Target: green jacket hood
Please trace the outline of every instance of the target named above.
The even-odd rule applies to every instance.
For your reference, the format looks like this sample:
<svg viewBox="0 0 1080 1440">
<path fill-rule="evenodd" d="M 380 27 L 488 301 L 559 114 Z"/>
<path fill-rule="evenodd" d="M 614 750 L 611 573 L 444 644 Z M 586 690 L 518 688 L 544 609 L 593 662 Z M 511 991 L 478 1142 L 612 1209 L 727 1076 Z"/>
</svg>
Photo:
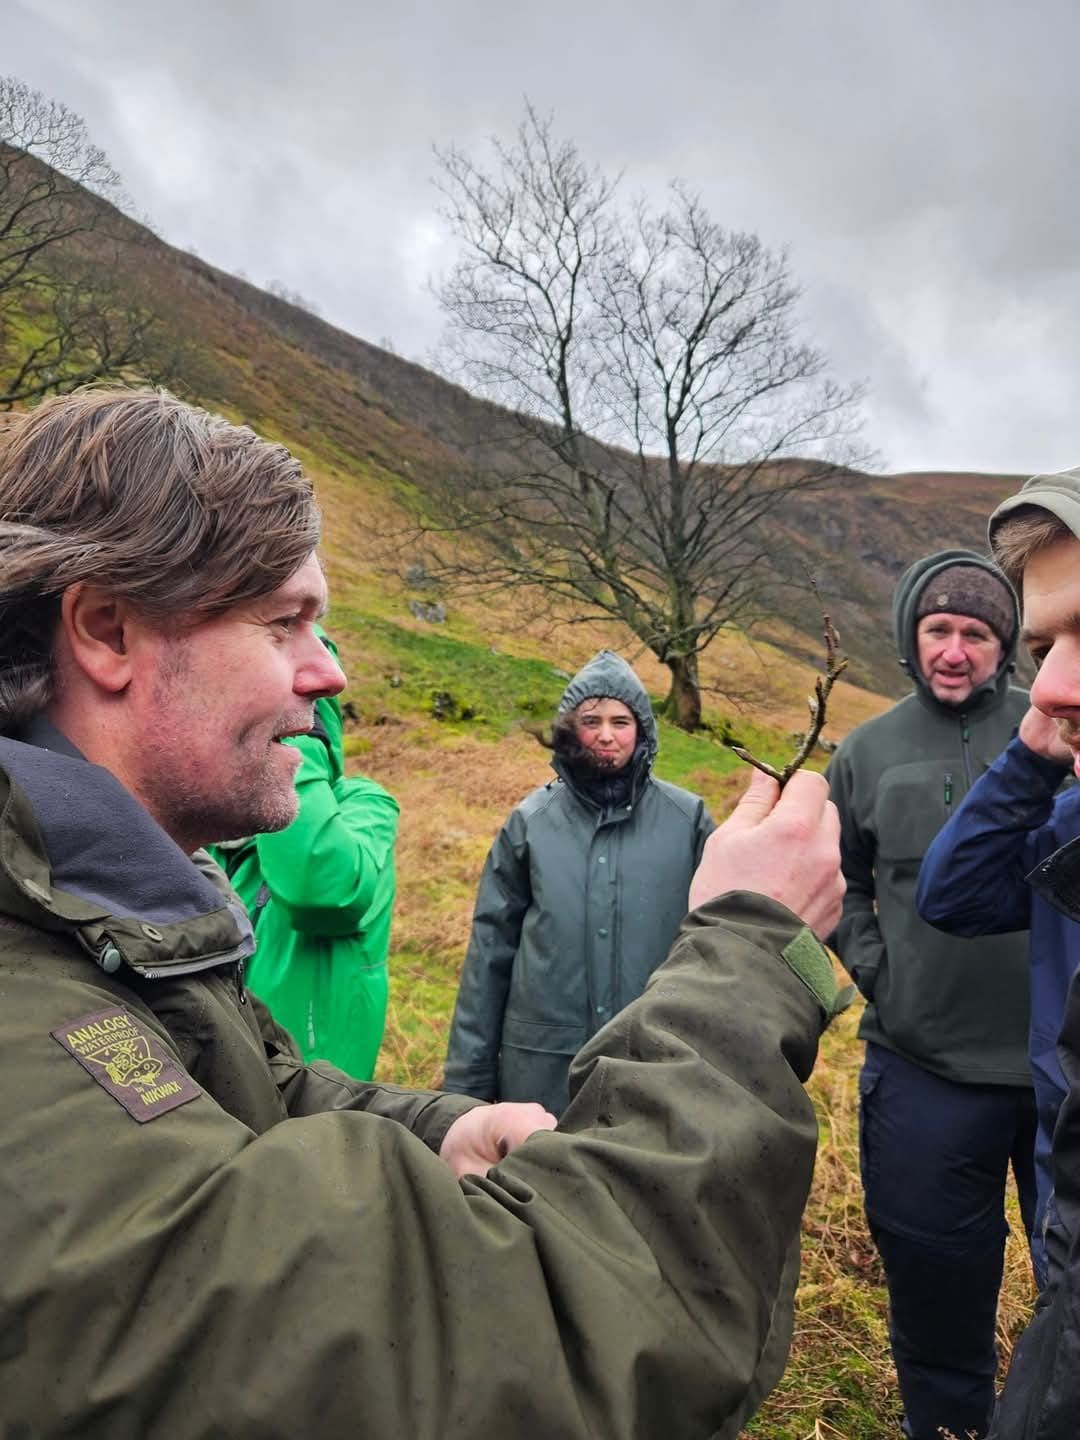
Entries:
<svg viewBox="0 0 1080 1440">
<path fill-rule="evenodd" d="M 645 742 L 647 758 L 650 765 L 658 750 L 657 726 L 649 697 L 642 683 L 630 665 L 614 651 L 603 649 L 591 658 L 569 682 L 557 707 L 558 716 L 574 709 L 586 699 L 602 697 L 620 701 L 632 711 L 638 724 L 639 736 Z"/>
<path fill-rule="evenodd" d="M 1013 670 L 1020 626 L 1018 602 L 1015 595 L 1001 571 L 993 562 L 975 552 L 962 549 L 948 549 L 930 554 L 913 563 L 900 577 L 894 593 L 892 612 L 894 637 L 900 665 L 910 677 L 916 691 L 925 702 L 942 709 L 948 709 L 935 699 L 919 667 L 917 656 L 915 614 L 923 591 L 934 576 L 951 567 L 960 564 L 984 570 L 1002 582 L 1009 592 L 1013 608 L 1014 622 L 1012 642 L 1003 648 L 1002 657 L 994 676 L 972 694 L 969 708 L 982 705 L 992 698 L 1001 699 L 1008 688 L 1009 676 Z"/>
<path fill-rule="evenodd" d="M 336 697 L 324 697 L 316 702 L 313 732 L 325 745 L 330 757 L 333 782 L 339 780 L 344 776 L 343 721 L 341 707 Z M 339 659 L 338 647 L 319 624 L 314 627 L 320 639 L 335 659 Z"/>
</svg>

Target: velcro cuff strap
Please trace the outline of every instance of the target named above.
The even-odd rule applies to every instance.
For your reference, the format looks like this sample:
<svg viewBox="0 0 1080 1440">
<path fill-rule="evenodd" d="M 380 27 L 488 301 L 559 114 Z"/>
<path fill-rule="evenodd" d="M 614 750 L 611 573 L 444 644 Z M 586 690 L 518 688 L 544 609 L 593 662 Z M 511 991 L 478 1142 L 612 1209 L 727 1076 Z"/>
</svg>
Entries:
<svg viewBox="0 0 1080 1440">
<path fill-rule="evenodd" d="M 852 1003 L 855 988 L 851 985 L 838 989 L 831 959 L 827 951 L 809 928 L 804 926 L 782 951 L 782 957 L 789 967 L 815 997 L 826 1016 L 831 1019 L 844 1010 Z"/>
</svg>

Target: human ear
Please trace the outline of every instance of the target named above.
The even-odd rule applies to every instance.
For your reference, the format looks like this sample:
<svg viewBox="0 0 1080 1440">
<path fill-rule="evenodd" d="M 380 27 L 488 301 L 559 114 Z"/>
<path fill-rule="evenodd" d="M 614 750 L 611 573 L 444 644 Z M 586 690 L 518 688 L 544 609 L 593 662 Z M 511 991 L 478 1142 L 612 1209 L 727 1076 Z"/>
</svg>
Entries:
<svg viewBox="0 0 1080 1440">
<path fill-rule="evenodd" d="M 128 630 L 133 619 L 128 603 L 109 592 L 88 584 L 78 583 L 68 587 L 61 598 L 61 624 L 73 663 L 100 688 L 111 694 L 121 693 L 131 681 L 131 659 Z"/>
</svg>

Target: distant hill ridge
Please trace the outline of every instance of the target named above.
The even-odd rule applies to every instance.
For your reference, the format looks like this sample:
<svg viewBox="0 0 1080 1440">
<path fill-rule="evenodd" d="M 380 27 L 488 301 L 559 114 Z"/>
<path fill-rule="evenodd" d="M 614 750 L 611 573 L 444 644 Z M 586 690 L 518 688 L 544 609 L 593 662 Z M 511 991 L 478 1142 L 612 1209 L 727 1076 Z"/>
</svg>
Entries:
<svg viewBox="0 0 1080 1440">
<path fill-rule="evenodd" d="M 353 336 L 292 303 L 170 244 L 133 220 L 117 215 L 116 222 L 132 239 L 126 255 L 152 292 L 170 329 L 190 347 L 183 374 L 187 390 L 207 406 L 224 408 L 320 461 L 341 478 L 361 475 L 391 498 L 402 484 L 423 491 L 425 479 L 443 467 L 476 462 L 478 450 L 496 474 L 512 461 L 502 441 L 513 417 L 417 364 Z M 902 693 L 904 686 L 889 639 L 891 593 L 896 577 L 913 558 L 934 549 L 957 545 L 985 550 L 985 520 L 999 499 L 1019 486 L 1020 476 L 940 472 L 869 475 L 846 472 L 826 489 L 794 498 L 775 518 L 778 528 L 799 547 L 840 628 L 853 682 L 887 695 Z M 821 645 L 803 595 L 785 605 L 777 642 L 812 664 L 820 663 Z"/>
</svg>

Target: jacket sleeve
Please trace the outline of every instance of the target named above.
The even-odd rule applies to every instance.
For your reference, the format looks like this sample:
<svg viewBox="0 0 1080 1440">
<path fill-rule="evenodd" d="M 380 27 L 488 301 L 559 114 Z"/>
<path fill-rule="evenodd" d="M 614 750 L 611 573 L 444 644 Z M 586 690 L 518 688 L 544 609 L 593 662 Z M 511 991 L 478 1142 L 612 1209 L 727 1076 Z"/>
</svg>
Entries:
<svg viewBox="0 0 1080 1440">
<path fill-rule="evenodd" d="M 916 901 L 921 918 L 949 933 L 970 937 L 1027 929 L 1030 925 L 1031 891 L 1024 878 L 1038 861 L 1042 835 L 1050 820 L 1056 792 L 1067 772 L 1065 767 L 1036 754 L 1015 736 L 1002 754 L 977 781 L 929 847 L 920 870 Z"/>
<path fill-rule="evenodd" d="M 831 943 L 860 991 L 868 999 L 872 997 L 877 972 L 887 950 L 876 915 L 874 872 L 877 840 L 870 826 L 861 823 L 854 793 L 853 769 L 848 755 L 842 744 L 827 769 L 831 797 L 837 807 L 841 823 L 841 864 L 847 886 L 841 918 Z"/>
<path fill-rule="evenodd" d="M 1076 972 L 1070 986 L 1057 1050 L 1068 1090 L 1054 1129 L 1053 1149 L 1054 1175 L 1053 1216 L 1045 1231 L 1049 1258 L 1049 1285 L 1039 1297 L 1034 1318 L 1017 1342 L 989 1435 L 995 1440 L 1074 1440 L 1080 1408 L 1080 1367 L 1076 1364 L 1080 1330 L 1080 1249 L 1075 1241 L 1080 1228 L 1080 980 Z"/>
<path fill-rule="evenodd" d="M 498 1092 L 498 1060 L 506 1001 L 524 918 L 531 900 L 526 829 L 519 811 L 514 811 L 500 830 L 486 860 L 479 885 L 469 941 L 450 1030 L 443 1086 L 448 1091 L 494 1100 Z"/>
<path fill-rule="evenodd" d="M 261 876 L 275 902 L 285 913 L 293 930 L 332 938 L 357 933 L 373 900 L 379 874 L 392 862 L 400 808 L 394 798 L 374 781 L 361 777 L 334 780 L 327 747 L 317 738 L 299 737 L 294 743 L 303 756 L 296 783 L 300 809 L 297 818 L 284 830 L 259 836 L 256 843 Z"/>
<path fill-rule="evenodd" d="M 695 869 L 700 863 L 705 843 L 708 837 L 716 828 L 716 823 L 703 802 L 699 806 L 695 821 L 694 854 Z"/>
<path fill-rule="evenodd" d="M 0 1387 L 8 1430 L 46 1440 L 201 1440 L 208 1435 L 283 1440 L 302 1435 L 529 1440 L 624 1440 L 665 1435 L 730 1440 L 771 1379 L 790 1323 L 793 1248 L 813 1166 L 818 1126 L 803 1089 L 830 1006 L 806 980 L 806 959 L 827 960 L 793 915 L 763 898 L 734 894 L 692 915 L 644 994 L 591 1042 L 576 1065 L 573 1102 L 561 1131 L 537 1133 L 486 1175 L 462 1181 L 401 1126 L 351 1109 L 285 1121 L 256 1136 L 204 1093 L 140 1125 L 49 1036 L 50 1025 L 117 999 L 100 981 L 54 964 L 24 965 L 5 988 L 3 1078 L 24 1097 L 0 1130 L 0 1221 L 5 1239 Z M 140 1009 L 159 1046 L 169 1050 L 168 1032 Z"/>
<path fill-rule="evenodd" d="M 290 1117 L 302 1117 L 339 1110 L 363 1110 L 401 1124 L 437 1153 L 450 1126 L 462 1114 L 483 1101 L 461 1095 L 411 1089 L 380 1083 L 360 1081 L 324 1061 L 304 1062 L 292 1036 L 272 1018 L 270 1010 L 249 990 L 245 997 L 251 1005 L 271 1071 Z"/>
</svg>

